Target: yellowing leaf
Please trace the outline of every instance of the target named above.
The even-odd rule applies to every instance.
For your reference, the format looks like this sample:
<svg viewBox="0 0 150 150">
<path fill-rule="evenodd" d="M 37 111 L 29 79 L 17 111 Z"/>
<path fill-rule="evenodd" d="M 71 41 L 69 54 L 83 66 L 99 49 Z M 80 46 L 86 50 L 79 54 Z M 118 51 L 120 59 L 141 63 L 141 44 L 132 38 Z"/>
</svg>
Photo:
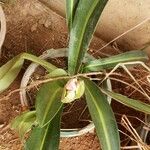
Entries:
<svg viewBox="0 0 150 150">
<path fill-rule="evenodd" d="M 19 57 L 21 56 L 18 56 L 14 58 L 1 67 L 0 68 L 0 93 L 7 89 L 15 79 L 20 71 L 22 67 L 24 60 Z"/>
<path fill-rule="evenodd" d="M 19 135 L 21 138 L 22 139 L 26 133 L 30 130 L 33 125 L 34 123 L 35 125 L 36 117 L 36 112 L 34 111 L 29 111 L 25 112 L 19 116 L 14 119 L 11 123 L 11 128 L 17 131 Z"/>
</svg>

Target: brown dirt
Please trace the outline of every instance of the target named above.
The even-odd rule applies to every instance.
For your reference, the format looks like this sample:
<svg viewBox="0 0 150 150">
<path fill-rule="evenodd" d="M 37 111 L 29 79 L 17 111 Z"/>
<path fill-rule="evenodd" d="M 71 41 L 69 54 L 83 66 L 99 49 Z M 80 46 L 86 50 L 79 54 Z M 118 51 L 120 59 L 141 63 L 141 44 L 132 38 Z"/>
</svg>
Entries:
<svg viewBox="0 0 150 150">
<path fill-rule="evenodd" d="M 36 0 L 27 1 L 25 0 L 16 0 L 16 2 L 8 5 L 6 3 L 4 7 L 7 20 L 7 33 L 5 42 L 3 48 L 2 59 L 0 62 L 0 66 L 12 58 L 16 55 L 22 52 L 28 52 L 36 55 L 40 55 L 45 50 L 52 48 L 58 48 L 67 47 L 68 43 L 68 37 L 65 19 L 56 14 L 44 6 Z M 17 133 L 9 129 L 9 124 L 14 117 L 21 113 L 21 109 L 18 92 L 6 100 L 0 101 L 0 150 L 22 150 L 22 145 L 19 139 Z M 96 150 L 100 149 L 99 143 L 95 133 L 89 133 L 80 137 L 70 138 L 65 138 L 61 139 L 60 146 L 60 150 Z M 120 123 L 120 118 L 121 114 L 132 115 L 137 117 L 141 116 L 142 119 L 143 115 L 140 113 L 116 103 L 113 102 L 113 107 L 116 113 L 118 123 Z M 9 90 L 8 90 L 1 95 L 1 97 L 8 94 L 13 89 L 19 88 L 20 80 L 25 69 L 29 63 L 28 61 L 25 65 L 16 81 L 12 85 Z M 91 47 L 90 51 L 91 53 L 96 49 L 101 48 L 104 44 L 104 42 L 98 38 L 94 37 L 90 47 Z M 102 50 L 96 57 L 103 57 L 118 53 L 118 50 L 114 49 L 111 46 L 106 49 Z M 126 93 L 121 89 L 125 85 L 115 83 L 114 89 L 123 93 Z M 135 128 L 138 124 L 136 119 L 131 119 L 135 126 Z"/>
</svg>

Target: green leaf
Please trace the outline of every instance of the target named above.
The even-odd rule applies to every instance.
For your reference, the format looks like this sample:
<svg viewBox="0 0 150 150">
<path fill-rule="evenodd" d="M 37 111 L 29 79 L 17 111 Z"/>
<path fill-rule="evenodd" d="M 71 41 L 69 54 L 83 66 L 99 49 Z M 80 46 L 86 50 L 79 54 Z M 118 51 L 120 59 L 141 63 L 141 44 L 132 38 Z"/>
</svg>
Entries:
<svg viewBox="0 0 150 150">
<path fill-rule="evenodd" d="M 17 131 L 21 139 L 23 139 L 24 135 L 28 132 L 35 123 L 36 119 L 36 112 L 34 111 L 28 111 L 26 112 L 25 112 L 19 116 L 14 119 L 11 123 L 11 128 Z"/>
<path fill-rule="evenodd" d="M 120 143 L 118 130 L 116 121 L 112 110 L 110 105 L 109 104 L 105 95 L 101 92 L 99 88 L 94 82 L 87 79 L 84 79 L 85 83 L 85 93 L 86 99 L 90 114 L 95 125 L 97 134 L 101 144 L 103 150 L 120 150 Z"/>
<path fill-rule="evenodd" d="M 57 67 L 46 61 L 38 57 L 31 54 L 25 53 L 24 53 L 20 56 L 24 59 L 26 59 L 38 64 L 45 68 L 46 70 L 50 72 L 56 69 L 57 69 Z"/>
<path fill-rule="evenodd" d="M 0 68 L 0 93 L 7 89 L 15 79 L 20 71 L 22 67 L 24 60 L 19 57 L 21 56 L 18 56 L 14 58 L 6 63 L 6 64 L 1 67 Z"/>
<path fill-rule="evenodd" d="M 70 32 L 69 50 L 68 61 L 68 72 L 72 75 L 73 75 L 79 72 L 81 66 L 85 53 L 86 52 L 90 42 L 90 40 L 94 31 L 100 15 L 102 12 L 107 2 L 107 0 L 87 0 L 89 1 L 84 0 L 80 0 L 77 7 L 74 18 L 72 28 Z"/>
<path fill-rule="evenodd" d="M 45 126 L 47 123 L 51 121 L 60 109 L 61 108 L 63 103 L 61 102 L 61 98 L 63 90 L 63 86 L 62 82 L 57 81 L 53 81 L 51 82 L 45 83 L 40 89 L 37 95 L 36 100 L 36 105 L 35 103 L 36 110 L 37 120 L 40 126 L 41 127 Z"/>
<path fill-rule="evenodd" d="M 2 66 L 0 68 L 0 93 L 7 89 L 15 79 L 18 75 L 23 65 L 24 61 L 24 59 L 26 59 L 34 62 L 41 65 L 42 66 L 50 72 L 58 68 L 48 62 L 36 56 L 29 54 L 25 53 L 21 53 L 23 54 L 20 54 L 15 57 Z"/>
<path fill-rule="evenodd" d="M 47 77 L 56 77 L 67 76 L 67 72 L 63 69 L 57 68 L 59 69 L 56 69 L 48 74 Z"/>
<path fill-rule="evenodd" d="M 117 93 L 113 92 L 103 89 L 101 90 L 107 95 L 111 97 L 115 100 L 127 106 L 139 111 L 143 112 L 147 114 L 150 114 L 150 105 L 142 102 L 139 100 L 135 100 L 122 95 Z"/>
<path fill-rule="evenodd" d="M 108 58 L 99 59 L 92 61 L 89 62 L 85 64 L 84 71 L 84 72 L 91 71 L 99 71 L 105 69 L 109 69 L 114 67 L 119 63 L 129 62 L 134 61 L 140 61 L 147 60 L 149 59 L 147 55 L 144 51 L 139 50 L 135 50 L 135 51 L 126 52 L 118 55 L 108 57 Z"/>
<path fill-rule="evenodd" d="M 38 127 L 34 128 L 33 131 L 32 131 L 30 136 L 25 145 L 25 150 L 58 150 L 59 148 L 60 132 L 60 123 L 62 110 L 62 106 L 61 108 L 57 113 L 53 119 L 48 124 L 42 128 Z"/>
<path fill-rule="evenodd" d="M 66 0 L 66 16 L 69 30 L 71 30 L 72 26 L 75 13 L 79 0 Z"/>
</svg>

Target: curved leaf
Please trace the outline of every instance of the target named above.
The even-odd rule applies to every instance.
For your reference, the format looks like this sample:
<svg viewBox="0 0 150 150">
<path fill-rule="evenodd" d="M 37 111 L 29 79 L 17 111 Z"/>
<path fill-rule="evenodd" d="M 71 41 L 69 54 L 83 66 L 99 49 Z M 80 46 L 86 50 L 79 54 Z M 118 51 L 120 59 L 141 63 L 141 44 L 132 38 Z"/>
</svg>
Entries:
<svg viewBox="0 0 150 150">
<path fill-rule="evenodd" d="M 0 93 L 7 89 L 15 79 L 20 71 L 24 62 L 24 60 L 20 58 L 19 54 L 18 56 L 17 56 L 11 60 L 6 63 L 6 64 L 1 67 L 0 68 Z"/>
<path fill-rule="evenodd" d="M 111 97 L 115 100 L 127 106 L 139 111 L 143 112 L 147 114 L 150 114 L 150 105 L 142 102 L 139 100 L 135 100 L 122 95 L 117 93 L 113 92 L 103 89 L 102 91 L 107 95 Z"/>
<path fill-rule="evenodd" d="M 34 62 L 41 65 L 42 66 L 50 72 L 58 68 L 48 62 L 36 56 L 29 54 L 25 53 L 21 53 L 23 54 L 20 54 L 15 57 L 2 66 L 0 68 L 0 93 L 7 89 L 15 79 L 18 75 L 23 65 L 24 61 L 24 59 L 26 59 Z"/>
<path fill-rule="evenodd" d="M 36 119 L 36 112 L 34 111 L 28 111 L 26 112 L 25 112 L 19 116 L 14 119 L 11 123 L 11 128 L 17 131 L 21 139 L 24 137 L 24 136 L 31 128 L 35 123 Z"/>
<path fill-rule="evenodd" d="M 133 61 L 147 60 L 149 59 L 147 55 L 144 51 L 139 50 L 135 50 L 135 51 L 126 52 L 118 55 L 107 57 L 109 58 L 97 59 L 98 60 L 91 61 L 86 64 L 85 63 L 84 72 L 91 71 L 99 71 L 105 69 L 109 69 L 114 67 L 119 63 L 121 63 Z"/>
<path fill-rule="evenodd" d="M 41 127 L 45 126 L 47 123 L 51 121 L 60 109 L 61 108 L 63 103 L 61 102 L 61 98 L 63 90 L 63 83 L 58 81 L 54 81 L 46 83 L 40 88 L 40 89 L 38 93 L 36 98 L 36 102 L 35 106 L 36 108 L 37 120 L 40 126 Z"/>
<path fill-rule="evenodd" d="M 47 125 L 42 128 L 38 127 L 35 127 L 31 133 L 31 134 L 25 145 L 25 150 L 58 150 L 59 148 L 60 132 L 60 123 L 62 110 L 62 106 L 61 109 L 59 111 L 52 120 L 52 121 L 47 124 Z"/>
<path fill-rule="evenodd" d="M 25 53 L 24 53 L 20 56 L 24 59 L 26 59 L 38 64 L 39 64 L 43 67 L 48 71 L 50 72 L 58 68 L 45 60 L 41 59 L 41 58 L 31 54 Z"/>
<path fill-rule="evenodd" d="M 105 95 L 101 92 L 99 88 L 94 82 L 87 79 L 84 79 L 85 83 L 85 94 L 87 103 L 90 113 L 90 114 L 95 125 L 97 134 L 101 144 L 103 150 L 120 150 L 120 143 L 118 130 L 116 121 L 112 110 L 110 105 L 109 104 Z"/>
<path fill-rule="evenodd" d="M 70 34 L 69 48 L 68 63 L 68 72 L 72 75 L 77 73 L 80 69 L 84 56 L 90 42 L 90 40 L 95 29 L 95 27 L 98 21 L 99 17 L 103 10 L 107 2 L 107 0 L 87 0 L 89 1 L 84 0 L 80 0 L 77 7 L 74 18 L 72 28 Z"/>
</svg>

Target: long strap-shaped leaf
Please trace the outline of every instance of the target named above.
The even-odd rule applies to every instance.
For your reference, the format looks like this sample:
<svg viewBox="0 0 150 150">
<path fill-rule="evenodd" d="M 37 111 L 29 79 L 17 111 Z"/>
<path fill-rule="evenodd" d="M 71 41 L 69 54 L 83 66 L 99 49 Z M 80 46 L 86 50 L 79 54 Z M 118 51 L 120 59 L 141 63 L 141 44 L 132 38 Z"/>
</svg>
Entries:
<svg viewBox="0 0 150 150">
<path fill-rule="evenodd" d="M 0 67 L 0 93 L 2 92 L 9 87 L 12 82 L 14 81 L 21 69 L 23 65 L 24 61 L 24 59 L 26 59 L 34 62 L 39 64 L 49 71 L 50 72 L 56 69 L 56 68 L 58 68 L 53 65 L 49 63 L 44 60 L 40 59 L 40 58 L 30 54 L 24 53 L 19 55 L 18 55 L 11 60 L 7 62 L 7 63 Z"/>
<path fill-rule="evenodd" d="M 106 97 L 100 90 L 98 86 L 93 82 L 87 79 L 84 79 L 85 83 L 85 93 L 86 99 L 90 113 L 90 114 L 95 125 L 97 134 L 100 140 L 101 145 L 103 150 L 120 150 L 120 143 L 118 130 L 114 115 L 110 105 L 109 104 Z"/>
<path fill-rule="evenodd" d="M 66 14 L 68 26 L 68 29 L 71 30 L 73 22 L 75 12 L 78 4 L 79 0 L 66 0 Z"/>
<path fill-rule="evenodd" d="M 43 128 L 37 127 L 32 131 L 30 136 L 25 145 L 25 150 L 58 150 L 59 148 L 60 132 L 60 121 L 61 119 L 62 107 L 57 114 L 55 116 L 51 122 L 49 123 L 44 127 Z"/>
<path fill-rule="evenodd" d="M 36 100 L 36 110 L 37 120 L 40 126 L 41 127 L 45 126 L 47 123 L 51 121 L 60 109 L 62 107 L 63 103 L 62 104 L 61 99 L 63 91 L 63 83 L 58 81 L 51 81 L 53 82 L 46 83 L 41 87 L 37 95 Z"/>
<path fill-rule="evenodd" d="M 80 69 L 83 59 L 85 53 L 87 49 L 90 42 L 90 40 L 95 29 L 95 27 L 98 21 L 99 17 L 103 10 L 107 2 L 107 0 L 80 0 L 77 7 L 74 18 L 72 28 L 70 34 L 69 48 L 68 63 L 68 70 L 71 75 L 76 74 Z"/>
<path fill-rule="evenodd" d="M 57 67 L 50 63 L 34 55 L 26 53 L 24 53 L 20 55 L 20 58 L 23 59 L 29 60 L 40 65 L 46 69 L 46 70 L 50 72 L 56 69 L 57 69 Z"/>
<path fill-rule="evenodd" d="M 109 69 L 114 67 L 119 63 L 121 63 L 133 61 L 139 61 L 148 60 L 148 58 L 147 54 L 143 51 L 139 50 L 135 50 L 135 51 L 126 52 L 118 55 L 112 56 L 107 58 L 99 59 L 92 61 L 88 62 L 86 65 L 85 63 L 84 72 L 91 71 L 99 71 L 105 69 Z"/>
<path fill-rule="evenodd" d="M 106 94 L 111 97 L 115 100 L 127 106 L 139 111 L 143 112 L 147 114 L 150 114 L 150 105 L 142 102 L 139 100 L 135 100 L 122 95 L 117 93 L 113 92 L 103 89 L 102 91 Z"/>
</svg>

